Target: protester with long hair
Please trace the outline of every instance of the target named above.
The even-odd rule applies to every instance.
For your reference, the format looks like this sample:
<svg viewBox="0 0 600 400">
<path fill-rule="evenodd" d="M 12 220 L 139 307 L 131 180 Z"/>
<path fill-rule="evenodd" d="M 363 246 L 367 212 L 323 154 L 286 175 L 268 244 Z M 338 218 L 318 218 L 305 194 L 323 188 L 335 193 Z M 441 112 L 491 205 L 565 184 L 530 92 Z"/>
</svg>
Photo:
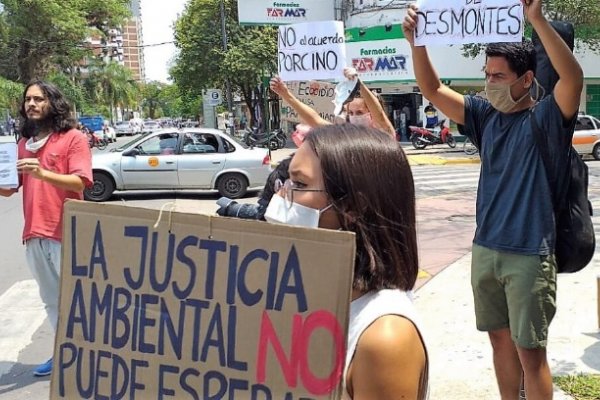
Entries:
<svg viewBox="0 0 600 400">
<path fill-rule="evenodd" d="M 22 238 L 26 248 L 26 258 L 32 274 L 39 286 L 40 296 L 45 305 L 49 321 L 56 332 L 58 318 L 63 208 L 66 199 L 83 199 L 83 189 L 92 184 L 91 154 L 86 137 L 76 129 L 76 122 L 73 118 L 71 108 L 63 94 L 52 84 L 36 80 L 25 88 L 20 113 L 22 120 L 21 138 L 18 143 L 18 154 L 17 169 L 20 174 L 20 183 L 23 193 L 24 228 Z M 52 358 L 34 369 L 34 376 L 45 376 L 50 374 L 52 369 Z M 6 197 L 13 195 L 17 190 L 0 189 L 0 195 Z"/>
<path fill-rule="evenodd" d="M 356 233 L 356 251 L 347 354 L 343 378 L 344 390 L 342 399 L 426 399 L 428 372 L 428 356 L 410 294 L 416 282 L 418 271 L 418 259 L 415 214 L 415 194 L 412 173 L 405 154 L 397 142 L 379 130 L 350 124 L 318 126 L 309 133 L 291 161 L 289 168 L 289 179 L 277 185 L 277 191 L 270 202 L 264 217 L 270 222 L 349 231 Z"/>
</svg>

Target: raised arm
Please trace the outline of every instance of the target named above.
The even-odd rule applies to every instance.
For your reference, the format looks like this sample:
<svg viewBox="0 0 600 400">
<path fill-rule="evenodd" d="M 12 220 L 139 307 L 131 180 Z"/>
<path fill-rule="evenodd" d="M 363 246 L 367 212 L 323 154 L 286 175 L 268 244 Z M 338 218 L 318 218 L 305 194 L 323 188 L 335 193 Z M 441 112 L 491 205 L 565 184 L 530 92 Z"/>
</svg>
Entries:
<svg viewBox="0 0 600 400">
<path fill-rule="evenodd" d="M 386 114 L 379 100 L 373 92 L 359 79 L 358 81 L 360 93 L 360 95 L 369 111 L 372 119 L 376 128 L 381 130 L 391 135 L 395 140 L 396 136 L 395 129 Z M 358 79 L 358 76 L 354 68 L 344 68 L 344 74 L 347 79 Z"/>
<path fill-rule="evenodd" d="M 572 52 L 556 31 L 552 27 L 542 13 L 542 0 L 532 0 L 526 1 L 522 0 L 525 15 L 537 33 L 541 41 L 553 67 L 556 71 L 559 77 L 554 89 L 554 96 L 564 118 L 571 119 L 578 111 L 580 103 L 580 98 L 583 85 L 583 71 Z"/>
<path fill-rule="evenodd" d="M 273 77 L 270 82 L 270 89 L 275 92 L 297 112 L 302 122 L 311 127 L 315 127 L 321 125 L 328 125 L 330 123 L 324 119 L 313 109 L 296 98 L 289 90 L 283 81 L 278 77 Z"/>
<path fill-rule="evenodd" d="M 403 30 L 405 38 L 409 42 L 412 54 L 413 66 L 417 83 L 424 97 L 431 101 L 435 107 L 452 120 L 459 124 L 464 124 L 464 96 L 442 84 L 429 58 L 426 48 L 423 46 L 415 46 L 414 41 L 414 33 L 418 23 L 417 8 L 415 4 L 411 4 L 407 14 L 403 23 Z"/>
</svg>

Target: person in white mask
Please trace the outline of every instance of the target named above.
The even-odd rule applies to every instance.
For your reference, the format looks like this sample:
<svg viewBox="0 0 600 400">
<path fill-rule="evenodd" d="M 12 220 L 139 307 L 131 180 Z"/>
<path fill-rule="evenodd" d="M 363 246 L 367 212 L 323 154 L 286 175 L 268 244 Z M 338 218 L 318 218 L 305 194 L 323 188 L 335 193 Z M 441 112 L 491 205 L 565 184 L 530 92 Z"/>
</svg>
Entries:
<svg viewBox="0 0 600 400">
<path fill-rule="evenodd" d="M 410 45 L 415 76 L 422 94 L 450 119 L 463 126 L 463 133 L 479 146 L 481 157 L 481 168 L 476 207 L 477 225 L 473 245 L 471 276 L 477 329 L 487 332 L 493 349 L 493 359 L 500 395 L 503 400 L 519 398 L 522 376 L 527 399 L 551 399 L 553 391 L 552 379 L 547 359 L 548 329 L 556 310 L 556 263 L 554 255 L 555 227 L 552 193 L 547 174 L 556 177 L 569 168 L 568 158 L 583 85 L 583 71 L 567 45 L 545 18 L 541 0 L 521 0 L 524 14 L 536 32 L 559 79 L 550 94 L 542 99 L 531 97 L 531 89 L 535 86 L 536 52 L 530 40 L 514 43 L 492 43 L 486 47 L 485 80 L 486 99 L 468 95 L 464 96 L 441 83 L 424 46 L 415 46 L 415 31 L 423 30 L 417 26 L 428 23 L 419 16 L 416 5 L 411 5 L 403 23 L 404 35 Z M 543 133 L 547 154 L 552 154 L 553 170 L 546 170 L 541 150 L 534 135 L 532 119 Z"/>
<path fill-rule="evenodd" d="M 350 124 L 319 126 L 309 133 L 291 161 L 289 168 L 289 179 L 279 184 L 277 193 L 273 196 L 265 214 L 265 219 L 270 222 L 317 228 L 351 231 L 356 234 L 356 252 L 346 360 L 343 376 L 343 388 L 342 399 L 425 399 L 428 391 L 428 355 L 421 334 L 419 319 L 412 302 L 411 292 L 417 279 L 418 269 L 414 184 L 411 170 L 405 154 L 397 142 L 381 131 Z"/>
<path fill-rule="evenodd" d="M 23 194 L 24 227 L 22 237 L 25 248 L 27 262 L 33 276 L 37 281 L 41 298 L 44 303 L 50 324 L 56 333 L 58 319 L 63 209 L 64 202 L 68 199 L 83 200 L 83 189 L 92 185 L 91 153 L 86 136 L 76 129 L 76 122 L 73 118 L 71 107 L 62 93 L 52 84 L 40 80 L 26 86 L 20 111 L 22 119 L 21 138 L 18 143 L 18 154 L 17 169 L 20 175 L 20 188 Z M 46 376 L 51 374 L 53 364 L 51 359 L 33 369 L 34 376 Z M 0 196 L 9 197 L 18 190 L 0 189 Z"/>
<path fill-rule="evenodd" d="M 344 72 L 345 78 L 349 81 L 355 82 L 358 87 L 357 93 L 350 97 L 340 111 L 345 111 L 346 121 L 357 125 L 375 128 L 387 133 L 392 137 L 396 139 L 396 132 L 385 112 L 380 98 L 374 93 L 358 78 L 358 74 L 354 68 L 345 68 Z M 275 92 L 295 110 L 300 117 L 301 121 L 311 127 L 330 124 L 330 122 L 322 118 L 319 114 L 319 110 L 316 110 L 298 100 L 289 90 L 283 81 L 278 76 L 271 79 L 270 86 L 271 90 Z"/>
</svg>

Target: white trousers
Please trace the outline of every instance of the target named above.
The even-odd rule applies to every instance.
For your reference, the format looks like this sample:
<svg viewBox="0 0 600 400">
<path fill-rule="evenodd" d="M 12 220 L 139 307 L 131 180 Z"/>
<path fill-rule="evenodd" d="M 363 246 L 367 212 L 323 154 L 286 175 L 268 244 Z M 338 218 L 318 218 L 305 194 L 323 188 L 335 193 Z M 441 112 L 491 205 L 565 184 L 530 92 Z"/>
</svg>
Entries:
<svg viewBox="0 0 600 400">
<path fill-rule="evenodd" d="M 34 278 L 38 283 L 40 296 L 45 305 L 48 318 L 55 332 L 57 328 L 59 305 L 60 273 L 61 269 L 61 243 L 51 239 L 33 238 L 26 241 L 26 258 L 31 272 Z"/>
</svg>

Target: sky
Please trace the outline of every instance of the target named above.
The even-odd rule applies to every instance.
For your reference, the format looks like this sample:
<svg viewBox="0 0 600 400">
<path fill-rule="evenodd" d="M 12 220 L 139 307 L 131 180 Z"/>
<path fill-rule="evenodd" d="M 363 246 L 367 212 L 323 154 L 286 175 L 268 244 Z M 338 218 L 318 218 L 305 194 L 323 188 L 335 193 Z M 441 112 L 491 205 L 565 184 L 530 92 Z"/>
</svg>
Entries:
<svg viewBox="0 0 600 400">
<path fill-rule="evenodd" d="M 173 25 L 179 14 L 183 12 L 185 5 L 188 0 L 141 0 L 142 14 L 142 23 L 143 41 L 145 46 L 160 43 L 173 41 Z M 153 81 L 168 82 L 168 71 L 170 63 L 176 53 L 176 48 L 172 43 L 159 46 L 144 47 L 145 67 L 146 81 Z"/>
</svg>

